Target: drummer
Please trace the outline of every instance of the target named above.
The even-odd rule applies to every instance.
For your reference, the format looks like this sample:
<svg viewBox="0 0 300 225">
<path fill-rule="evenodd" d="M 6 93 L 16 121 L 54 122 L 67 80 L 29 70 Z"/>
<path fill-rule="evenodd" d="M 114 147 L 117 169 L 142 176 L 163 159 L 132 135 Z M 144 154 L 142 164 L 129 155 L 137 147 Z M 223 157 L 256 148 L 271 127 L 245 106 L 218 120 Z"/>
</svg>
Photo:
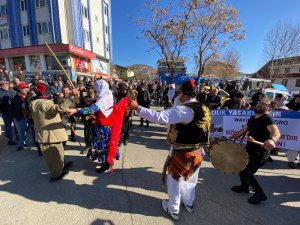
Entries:
<svg viewBox="0 0 300 225">
<path fill-rule="evenodd" d="M 180 201 L 182 201 L 187 211 L 190 213 L 194 212 L 193 204 L 195 196 L 195 190 L 198 178 L 198 174 L 204 153 L 201 145 L 208 144 L 209 137 L 211 116 L 208 108 L 197 101 L 195 97 L 196 95 L 196 83 L 193 79 L 182 84 L 178 91 L 180 95 L 175 99 L 173 108 L 159 112 L 139 106 L 136 101 L 131 101 L 130 107 L 138 112 L 141 117 L 154 123 L 165 124 L 171 124 L 168 134 L 167 141 L 172 147 L 167 161 L 164 168 L 167 168 L 168 172 L 167 181 L 169 200 L 162 200 L 162 206 L 165 212 L 169 214 L 174 220 L 179 220 Z"/>
<path fill-rule="evenodd" d="M 251 186 L 255 193 L 247 200 L 251 204 L 257 204 L 268 199 L 258 182 L 255 178 L 254 175 L 260 167 L 264 165 L 270 154 L 270 151 L 275 148 L 276 144 L 280 137 L 280 132 L 272 117 L 269 115 L 270 109 L 270 102 L 266 99 L 262 99 L 256 106 L 254 109 L 255 115 L 251 117 L 248 121 L 247 125 L 245 126 L 239 131 L 230 137 L 230 138 L 235 140 L 248 132 L 248 136 L 253 137 L 256 141 L 263 142 L 263 146 L 249 142 L 247 143 L 246 148 L 249 155 L 249 160 L 248 164 L 244 170 L 239 173 L 241 185 L 232 187 L 232 191 L 239 193 L 249 193 L 249 186 Z"/>
</svg>

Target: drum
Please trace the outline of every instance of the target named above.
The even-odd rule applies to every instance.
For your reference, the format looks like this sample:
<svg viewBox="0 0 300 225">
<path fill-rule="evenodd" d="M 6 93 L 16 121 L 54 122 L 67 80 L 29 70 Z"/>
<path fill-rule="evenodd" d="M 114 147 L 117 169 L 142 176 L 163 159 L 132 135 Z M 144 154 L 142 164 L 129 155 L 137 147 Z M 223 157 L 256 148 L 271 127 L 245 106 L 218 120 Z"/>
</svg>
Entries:
<svg viewBox="0 0 300 225">
<path fill-rule="evenodd" d="M 218 137 L 220 138 L 215 138 L 211 140 L 211 143 L 208 149 L 208 152 L 210 156 L 213 166 L 220 171 L 226 174 L 236 174 L 240 172 L 247 166 L 249 158 L 249 156 L 245 149 L 239 144 L 225 137 Z"/>
</svg>

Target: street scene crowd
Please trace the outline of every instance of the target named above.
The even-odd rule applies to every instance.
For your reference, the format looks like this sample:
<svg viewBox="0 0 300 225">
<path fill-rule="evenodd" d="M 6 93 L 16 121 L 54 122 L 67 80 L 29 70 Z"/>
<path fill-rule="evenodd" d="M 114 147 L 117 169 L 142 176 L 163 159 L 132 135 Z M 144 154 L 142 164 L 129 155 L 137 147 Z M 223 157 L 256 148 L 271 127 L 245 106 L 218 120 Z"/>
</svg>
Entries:
<svg viewBox="0 0 300 225">
<path fill-rule="evenodd" d="M 286 95 L 280 93 L 276 95 L 275 99 L 270 99 L 264 94 L 263 89 L 258 89 L 249 102 L 247 101 L 244 88 L 233 81 L 222 81 L 216 84 L 206 80 L 197 83 L 193 78 L 178 85 L 158 81 L 114 80 L 106 80 L 101 77 L 87 77 L 79 76 L 75 83 L 61 75 L 54 75 L 42 76 L 38 74 L 31 79 L 27 78 L 21 70 L 15 77 L 7 70 L 0 70 L 0 93 L 1 113 L 4 124 L 4 133 L 9 145 L 15 145 L 17 151 L 22 151 L 34 144 L 37 149 L 38 155 L 43 156 L 50 171 L 50 182 L 55 182 L 61 179 L 67 174 L 73 163 L 64 160 L 64 147 L 67 141 L 77 142 L 76 133 L 76 124 L 80 123 L 84 124 L 84 136 L 85 144 L 80 153 L 85 155 L 93 161 L 99 162 L 100 167 L 96 169 L 96 173 L 103 173 L 113 167 L 112 159 L 121 157 L 120 146 L 127 145 L 130 140 L 130 133 L 132 126 L 132 117 L 137 113 L 140 117 L 139 127 L 151 127 L 150 123 L 169 124 L 167 141 L 172 147 L 172 158 L 164 172 L 168 171 L 168 189 L 169 201 L 162 201 L 162 207 L 173 219 L 178 220 L 179 206 L 181 197 L 188 212 L 193 212 L 193 203 L 199 169 L 205 153 L 203 146 L 209 145 L 210 110 L 229 109 L 253 109 L 257 116 L 250 119 L 243 129 L 230 137 L 233 141 L 248 132 L 256 139 L 263 142 L 262 146 L 258 147 L 248 142 L 246 149 L 249 154 L 249 162 L 246 168 L 240 172 L 241 185 L 232 187 L 232 191 L 249 193 L 249 186 L 253 187 L 255 194 L 247 200 L 252 204 L 257 204 L 267 199 L 265 193 L 253 176 L 260 167 L 267 161 L 274 161 L 269 154 L 278 154 L 276 143 L 280 137 L 279 131 L 272 117 L 267 114 L 273 110 L 300 111 L 300 95 L 295 95 L 289 102 Z M 293 169 L 300 169 L 300 162 L 299 151 L 287 150 L 287 165 Z M 151 110 L 151 106 L 163 107 L 161 112 Z M 221 90 L 229 93 L 228 98 L 220 95 Z M 118 143 L 115 149 L 111 150 L 112 140 Z M 66 129 L 70 129 L 71 133 L 70 138 L 66 134 Z M 186 165 L 187 160 L 192 163 L 192 167 Z M 122 113 L 116 106 L 125 108 Z M 122 117 L 119 122 L 114 121 Z M 115 127 L 119 127 L 117 132 Z"/>
</svg>

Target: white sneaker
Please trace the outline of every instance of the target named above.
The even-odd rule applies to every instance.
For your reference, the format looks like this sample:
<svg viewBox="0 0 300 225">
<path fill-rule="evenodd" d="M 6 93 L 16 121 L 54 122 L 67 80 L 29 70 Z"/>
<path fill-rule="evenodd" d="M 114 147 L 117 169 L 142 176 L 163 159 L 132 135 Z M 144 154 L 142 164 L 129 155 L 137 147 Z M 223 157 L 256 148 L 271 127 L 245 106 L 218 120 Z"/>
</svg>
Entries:
<svg viewBox="0 0 300 225">
<path fill-rule="evenodd" d="M 190 213 L 190 214 L 194 212 L 193 204 L 192 206 L 189 206 L 184 204 L 185 207 L 188 213 Z"/>
<path fill-rule="evenodd" d="M 168 200 L 163 200 L 162 203 L 163 210 L 168 214 L 175 220 L 177 221 L 181 218 L 177 215 L 179 214 L 173 214 L 169 211 L 168 206 Z"/>
</svg>

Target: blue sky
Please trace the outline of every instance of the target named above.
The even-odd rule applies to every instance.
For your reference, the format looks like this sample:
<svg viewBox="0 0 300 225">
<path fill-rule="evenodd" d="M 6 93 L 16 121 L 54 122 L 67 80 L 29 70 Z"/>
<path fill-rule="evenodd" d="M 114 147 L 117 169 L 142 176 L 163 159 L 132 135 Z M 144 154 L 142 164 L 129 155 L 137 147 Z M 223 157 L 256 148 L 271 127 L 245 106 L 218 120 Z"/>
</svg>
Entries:
<svg viewBox="0 0 300 225">
<path fill-rule="evenodd" d="M 300 23 L 300 0 L 227 0 L 228 4 L 233 6 L 239 10 L 239 17 L 247 31 L 245 35 L 245 40 L 243 41 L 230 43 L 228 48 L 233 47 L 238 51 L 241 57 L 240 61 L 241 71 L 247 73 L 251 73 L 255 72 L 264 64 L 263 53 L 263 46 L 266 33 L 279 21 L 288 21 Z M 149 53 L 150 46 L 142 36 L 138 27 L 132 21 L 131 17 L 136 17 L 141 16 L 142 10 L 143 0 L 111 0 L 112 8 L 112 26 L 113 48 L 113 63 L 123 66 L 127 66 L 133 64 L 147 64 L 155 68 L 159 55 L 153 51 Z M 187 65 L 190 72 L 194 71 L 195 66 L 191 63 Z"/>
</svg>

